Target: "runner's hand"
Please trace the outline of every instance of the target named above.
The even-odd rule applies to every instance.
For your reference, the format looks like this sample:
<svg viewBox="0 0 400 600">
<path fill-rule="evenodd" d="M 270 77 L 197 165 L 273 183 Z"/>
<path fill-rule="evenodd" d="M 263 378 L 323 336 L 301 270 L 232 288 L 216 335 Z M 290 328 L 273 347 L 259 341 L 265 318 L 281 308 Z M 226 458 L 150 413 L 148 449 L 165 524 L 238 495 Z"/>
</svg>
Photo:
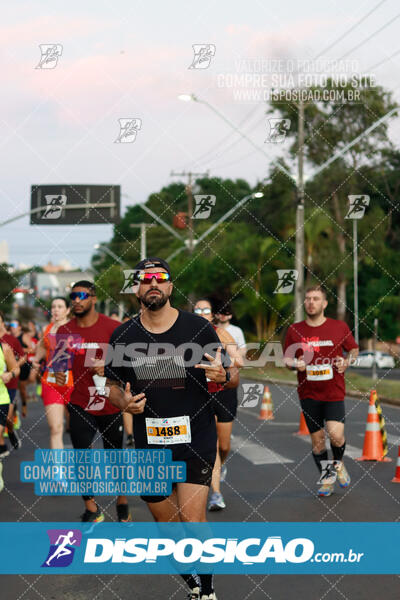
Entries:
<svg viewBox="0 0 400 600">
<path fill-rule="evenodd" d="M 56 384 L 61 386 L 65 385 L 66 381 L 66 374 L 63 372 L 56 372 L 55 375 Z"/>
<path fill-rule="evenodd" d="M 12 378 L 12 376 L 11 372 L 5 372 L 1 374 L 0 377 L 2 380 L 4 384 L 10 383 L 9 382 Z"/>
<path fill-rule="evenodd" d="M 125 406 L 124 411 L 134 415 L 135 414 L 139 414 L 143 413 L 146 402 L 145 394 L 141 393 L 136 395 L 132 395 L 130 383 L 128 382 L 125 387 L 124 398 Z"/>
<path fill-rule="evenodd" d="M 92 364 L 93 362 L 92 369 L 95 374 L 101 377 L 104 377 L 104 371 L 105 361 L 96 359 L 95 358 L 91 358 Z"/>
<path fill-rule="evenodd" d="M 334 364 L 336 368 L 339 373 L 344 373 L 348 366 L 348 361 L 341 356 L 336 356 L 334 359 Z"/>
<path fill-rule="evenodd" d="M 297 360 L 296 365 L 296 369 L 301 372 L 304 372 L 306 369 L 306 364 L 304 360 L 304 355 L 301 355 Z"/>
<path fill-rule="evenodd" d="M 32 368 L 35 370 L 40 370 L 40 362 L 38 360 L 34 359 L 33 359 L 32 363 L 30 364 L 32 364 Z"/>
<path fill-rule="evenodd" d="M 204 370 L 207 378 L 211 381 L 217 383 L 226 383 L 226 373 L 225 369 L 222 364 L 221 357 L 221 347 L 218 347 L 215 358 L 205 352 L 205 356 L 210 363 L 209 365 L 199 364 L 195 365 L 195 368 L 199 368 Z"/>
</svg>

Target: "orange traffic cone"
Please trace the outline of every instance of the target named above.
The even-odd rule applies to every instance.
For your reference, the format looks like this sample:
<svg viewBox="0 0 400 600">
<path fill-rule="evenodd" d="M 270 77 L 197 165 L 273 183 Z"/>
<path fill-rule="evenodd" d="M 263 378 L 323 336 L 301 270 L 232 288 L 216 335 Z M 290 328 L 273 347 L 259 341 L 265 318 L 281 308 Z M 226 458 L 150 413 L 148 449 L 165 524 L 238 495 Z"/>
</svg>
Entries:
<svg viewBox="0 0 400 600">
<path fill-rule="evenodd" d="M 296 433 L 295 431 L 295 435 L 310 435 L 310 433 L 303 413 L 302 411 L 300 415 L 299 429 Z"/>
<path fill-rule="evenodd" d="M 399 445 L 398 457 L 396 467 L 395 477 L 391 480 L 391 482 L 396 483 L 400 483 L 400 447 Z"/>
<path fill-rule="evenodd" d="M 273 410 L 273 406 L 270 391 L 268 386 L 264 386 L 264 392 L 261 407 L 260 413 L 258 419 L 263 420 L 274 420 Z"/>
<path fill-rule="evenodd" d="M 375 404 L 376 398 L 376 391 L 371 389 L 365 436 L 362 457 L 355 459 L 358 461 L 373 461 L 388 462 L 392 460 L 384 455 L 384 451 L 380 426 L 379 419 Z"/>
</svg>

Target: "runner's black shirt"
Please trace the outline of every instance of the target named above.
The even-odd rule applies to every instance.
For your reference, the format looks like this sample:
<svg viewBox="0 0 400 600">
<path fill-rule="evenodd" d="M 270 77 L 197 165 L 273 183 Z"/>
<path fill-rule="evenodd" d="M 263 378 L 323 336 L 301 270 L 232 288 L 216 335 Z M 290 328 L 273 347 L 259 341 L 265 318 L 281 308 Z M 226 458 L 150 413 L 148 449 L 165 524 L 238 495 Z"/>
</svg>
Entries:
<svg viewBox="0 0 400 600">
<path fill-rule="evenodd" d="M 216 350 L 221 344 L 213 328 L 205 319 L 194 314 L 179 310 L 177 319 L 170 329 L 160 334 L 147 331 L 141 323 L 139 315 L 116 328 L 112 334 L 109 342 L 113 349 L 107 357 L 105 372 L 106 377 L 124 384 L 130 381 L 132 394 L 144 392 L 147 400 L 144 413 L 133 416 L 135 448 L 171 448 L 174 460 L 183 460 L 196 456 L 204 456 L 215 453 L 216 445 L 216 430 L 212 398 L 207 389 L 207 382 L 204 371 L 193 367 L 204 358 L 204 351 L 214 356 Z M 186 416 L 190 417 L 191 442 L 162 445 L 155 445 L 148 442 L 146 431 L 146 419 L 177 417 Z M 190 349 L 195 344 L 195 351 Z"/>
</svg>

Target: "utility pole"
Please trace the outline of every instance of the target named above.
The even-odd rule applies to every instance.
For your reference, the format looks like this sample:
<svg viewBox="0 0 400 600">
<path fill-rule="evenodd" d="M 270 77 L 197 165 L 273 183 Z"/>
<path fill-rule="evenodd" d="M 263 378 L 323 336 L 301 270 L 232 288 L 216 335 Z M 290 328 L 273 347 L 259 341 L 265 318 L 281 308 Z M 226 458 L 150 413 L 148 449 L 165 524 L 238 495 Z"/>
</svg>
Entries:
<svg viewBox="0 0 400 600">
<path fill-rule="evenodd" d="M 376 352 L 376 348 L 378 332 L 378 320 L 376 317 L 374 320 L 374 324 L 373 345 L 373 357 L 372 374 L 372 378 L 375 382 L 377 379 L 377 373 Z"/>
<path fill-rule="evenodd" d="M 205 177 L 209 175 L 209 172 L 197 173 L 189 171 L 189 172 L 184 171 L 180 173 L 176 173 L 172 171 L 170 176 L 181 176 L 179 177 L 188 176 L 188 182 L 186 188 L 188 203 L 188 248 L 190 255 L 194 249 L 194 241 L 193 218 L 192 219 L 193 212 L 193 200 L 192 185 L 193 177 Z"/>
<path fill-rule="evenodd" d="M 303 320 L 304 281 L 304 174 L 303 170 L 304 162 L 304 101 L 300 100 L 298 106 L 298 167 L 297 190 L 296 225 L 295 248 L 295 268 L 297 272 L 297 279 L 295 285 L 295 322 Z"/>
<path fill-rule="evenodd" d="M 131 229 L 132 228 L 139 227 L 140 229 L 141 236 L 140 251 L 140 260 L 144 260 L 147 256 L 146 232 L 146 228 L 149 227 L 149 228 L 154 226 L 154 224 L 148 223 L 141 223 L 139 224 L 130 224 Z"/>
</svg>

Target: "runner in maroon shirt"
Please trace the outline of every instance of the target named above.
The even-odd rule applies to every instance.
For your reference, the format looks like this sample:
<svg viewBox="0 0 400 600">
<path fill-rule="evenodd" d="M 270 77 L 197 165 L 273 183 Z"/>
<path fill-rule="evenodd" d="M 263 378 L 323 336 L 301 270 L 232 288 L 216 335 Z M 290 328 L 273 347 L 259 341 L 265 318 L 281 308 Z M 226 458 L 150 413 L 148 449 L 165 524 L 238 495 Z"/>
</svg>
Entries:
<svg viewBox="0 0 400 600">
<path fill-rule="evenodd" d="M 70 413 L 70 434 L 73 447 L 79 449 L 89 449 L 97 432 L 102 436 L 104 449 L 123 449 L 123 424 L 121 411 L 110 402 L 105 394 L 104 362 L 100 360 L 103 356 L 102 345 L 108 344 L 111 334 L 121 323 L 97 312 L 95 308 L 96 302 L 96 292 L 94 284 L 88 281 L 79 281 L 73 285 L 70 296 L 72 311 L 76 317 L 59 328 L 56 334 L 60 343 L 64 343 L 73 352 L 72 369 L 74 385 L 68 409 Z M 81 518 L 82 521 L 99 522 L 104 521 L 104 515 L 92 496 L 83 496 L 86 509 Z M 118 520 L 123 522 L 132 521 L 126 496 L 117 496 L 117 512 Z M 65 384 L 65 372 L 56 372 L 56 381 L 59 386 Z M 93 367 L 85 366 L 85 360 L 89 351 L 91 355 Z M 53 361 L 57 360 L 55 355 Z"/>
<path fill-rule="evenodd" d="M 325 290 L 318 285 L 307 289 L 304 303 L 307 319 L 290 326 L 285 339 L 285 362 L 288 367 L 297 371 L 298 379 L 298 392 L 302 409 L 311 437 L 313 458 L 322 476 L 320 481 L 322 485 L 318 492 L 318 496 L 330 496 L 333 492 L 336 475 L 341 487 L 347 487 L 350 483 L 350 477 L 342 461 L 345 449 L 345 437 L 344 433 L 345 411 L 344 403 L 345 391 L 344 373 L 350 363 L 358 354 L 358 347 L 349 328 L 345 322 L 325 317 L 324 311 L 328 303 Z M 321 461 L 328 461 L 328 453 L 325 443 L 324 421 L 329 436 L 336 473 L 325 463 L 321 465 Z M 346 359 L 343 355 L 343 349 L 349 354 Z"/>
</svg>

